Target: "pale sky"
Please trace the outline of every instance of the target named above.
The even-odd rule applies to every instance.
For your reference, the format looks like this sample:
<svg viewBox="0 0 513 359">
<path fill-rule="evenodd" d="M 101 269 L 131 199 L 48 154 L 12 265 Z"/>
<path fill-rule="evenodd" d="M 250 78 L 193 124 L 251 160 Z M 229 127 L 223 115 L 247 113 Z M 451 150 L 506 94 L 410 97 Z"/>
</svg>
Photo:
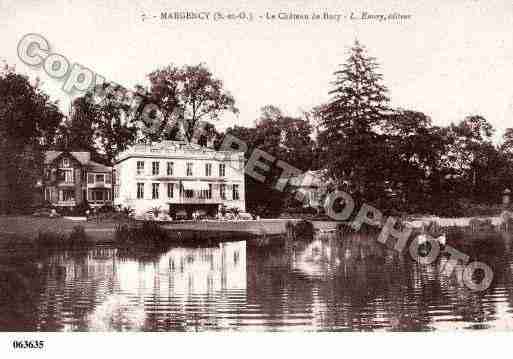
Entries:
<svg viewBox="0 0 513 359">
<path fill-rule="evenodd" d="M 238 117 L 226 116 L 216 125 L 220 128 L 235 124 L 251 126 L 265 104 L 278 105 L 284 112 L 294 115 L 327 101 L 333 73 L 346 59 L 348 46 L 357 38 L 379 62 L 393 106 L 422 111 L 431 116 L 435 124 L 445 124 L 463 119 L 467 114 L 481 114 L 497 128 L 499 137 L 504 129 L 513 125 L 513 1 L 430 1 L 427 5 L 417 1 L 218 1 L 88 1 L 0 0 L 0 58 L 16 66 L 17 71 L 42 78 L 45 89 L 53 99 L 60 99 L 64 110 L 71 100 L 61 89 L 62 82 L 48 77 L 42 69 L 31 69 L 17 58 L 16 49 L 18 41 L 27 33 L 40 33 L 50 42 L 51 50 L 129 88 L 138 83 L 145 83 L 145 75 L 158 67 L 171 63 L 179 65 L 204 62 L 234 96 L 240 112 Z M 266 13 L 290 12 L 304 14 L 327 12 L 360 17 L 362 12 L 377 14 L 411 14 L 411 20 L 378 22 L 366 20 L 314 21 L 264 20 Z M 198 21 L 160 20 L 160 12 L 189 11 L 252 12 L 256 19 L 252 22 L 230 21 Z M 158 18 L 143 21 L 143 14 Z"/>
</svg>

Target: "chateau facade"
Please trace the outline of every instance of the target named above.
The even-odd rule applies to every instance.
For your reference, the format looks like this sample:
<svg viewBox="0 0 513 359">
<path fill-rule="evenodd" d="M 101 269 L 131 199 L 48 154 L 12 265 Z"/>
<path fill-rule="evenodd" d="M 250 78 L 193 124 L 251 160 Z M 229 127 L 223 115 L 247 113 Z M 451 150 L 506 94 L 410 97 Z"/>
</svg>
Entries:
<svg viewBox="0 0 513 359">
<path fill-rule="evenodd" d="M 215 215 L 223 205 L 227 208 L 236 208 L 241 211 L 245 211 L 244 156 L 243 152 L 223 151 L 216 151 L 212 149 L 180 141 L 165 141 L 161 143 L 136 145 L 119 155 L 115 165 L 116 183 L 114 189 L 114 204 L 121 207 L 133 209 L 137 215 L 143 215 L 155 207 L 167 212 L 174 218 L 179 214 L 190 218 L 193 211 L 200 211 L 210 215 Z"/>
</svg>

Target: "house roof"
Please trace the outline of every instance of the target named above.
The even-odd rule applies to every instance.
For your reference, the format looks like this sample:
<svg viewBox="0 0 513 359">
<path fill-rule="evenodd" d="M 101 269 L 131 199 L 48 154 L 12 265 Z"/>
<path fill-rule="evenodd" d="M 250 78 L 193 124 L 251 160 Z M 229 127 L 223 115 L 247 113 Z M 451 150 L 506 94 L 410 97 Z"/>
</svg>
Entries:
<svg viewBox="0 0 513 359">
<path fill-rule="evenodd" d="M 183 141 L 162 141 L 149 144 L 142 143 L 131 146 L 116 157 L 116 162 L 119 163 L 129 158 L 136 157 L 159 157 L 172 158 L 176 156 L 195 158 L 201 158 L 199 157 L 218 159 L 243 160 L 243 152 L 235 149 L 227 150 L 216 150 L 213 148 L 201 146 L 197 144 Z"/>
<path fill-rule="evenodd" d="M 83 165 L 87 165 L 90 161 L 90 153 L 85 151 L 82 151 L 78 152 L 69 152 L 79 163 Z M 44 163 L 46 164 L 50 164 L 51 163 L 56 159 L 63 153 L 66 151 L 46 151 L 45 154 L 45 159 Z"/>
<path fill-rule="evenodd" d="M 94 172 L 109 172 L 113 169 L 110 167 L 93 161 L 89 161 L 89 162 L 86 166 L 89 171 Z"/>
<path fill-rule="evenodd" d="M 90 171 L 95 172 L 109 172 L 112 170 L 111 167 L 95 162 L 90 159 L 90 153 L 85 151 L 73 151 L 69 153 L 69 154 L 76 159 L 79 163 Z M 56 160 L 60 155 L 64 153 L 68 153 L 64 151 L 46 151 L 45 154 L 44 164 L 50 164 Z"/>
</svg>

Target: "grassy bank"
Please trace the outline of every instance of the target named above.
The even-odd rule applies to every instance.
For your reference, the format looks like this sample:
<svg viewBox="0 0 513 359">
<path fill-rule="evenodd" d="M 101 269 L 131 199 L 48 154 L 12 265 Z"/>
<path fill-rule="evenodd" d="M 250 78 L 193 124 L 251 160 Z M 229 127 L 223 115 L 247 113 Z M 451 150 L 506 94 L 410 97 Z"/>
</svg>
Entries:
<svg viewBox="0 0 513 359">
<path fill-rule="evenodd" d="M 84 234 L 89 243 L 114 243 L 119 236 L 115 230 L 121 226 L 130 224 L 126 221 L 103 220 L 98 223 L 94 221 L 77 221 L 64 218 L 50 218 L 26 216 L 0 216 L 0 244 L 14 240 L 18 242 L 35 243 L 38 238 L 45 237 L 49 240 L 53 236 L 55 241 L 63 241 L 73 235 L 77 238 L 83 236 L 77 232 L 83 228 Z M 188 221 L 165 223 L 160 225 L 173 240 L 193 240 L 241 238 L 245 239 L 256 236 L 272 236 L 286 233 L 286 224 L 288 220 L 280 219 L 273 220 L 269 219 L 255 221 Z M 142 237 L 143 233 L 133 232 Z"/>
<path fill-rule="evenodd" d="M 65 218 L 47 218 L 27 216 L 0 216 L 0 246 L 8 246 L 14 243 L 19 244 L 45 244 L 58 246 L 59 242 L 69 246 L 73 246 L 101 244 L 119 244 L 124 246 L 145 245 L 154 241 L 171 243 L 206 244 L 217 241 L 250 239 L 258 237 L 267 238 L 275 238 L 290 233 L 290 223 L 298 224 L 298 220 L 284 219 L 266 219 L 255 221 L 189 221 L 162 223 L 152 228 L 142 228 L 143 222 L 105 220 L 98 223 L 94 221 L 77 221 Z M 437 227 L 444 229 L 443 233 L 467 233 L 471 223 L 476 218 L 451 218 L 425 217 L 403 222 L 419 229 L 423 224 L 436 223 Z M 342 223 L 333 221 L 312 221 L 313 229 L 323 231 L 333 231 Z M 485 225 L 487 232 L 500 232 L 500 217 L 490 217 Z M 302 235 L 303 230 L 295 230 L 296 237 Z M 513 223 L 508 231 L 513 230 Z M 156 228 L 163 234 L 157 233 Z M 477 232 L 481 232 L 481 226 Z"/>
<path fill-rule="evenodd" d="M 58 233 L 64 236 L 69 236 L 77 225 L 83 226 L 89 240 L 93 242 L 111 242 L 114 234 L 115 226 L 120 222 L 108 221 L 103 221 L 99 223 L 83 221 L 76 221 L 64 218 L 48 218 L 28 216 L 0 216 L 0 240 L 15 239 L 19 241 L 34 242 L 41 233 Z"/>
</svg>

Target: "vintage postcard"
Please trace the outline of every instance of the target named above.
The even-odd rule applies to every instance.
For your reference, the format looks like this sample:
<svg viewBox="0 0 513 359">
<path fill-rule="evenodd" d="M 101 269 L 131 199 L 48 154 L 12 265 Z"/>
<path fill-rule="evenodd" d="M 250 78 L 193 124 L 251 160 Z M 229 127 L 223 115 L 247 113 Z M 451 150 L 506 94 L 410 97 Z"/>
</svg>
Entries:
<svg viewBox="0 0 513 359">
<path fill-rule="evenodd" d="M 8 333 L 8 352 L 44 352 L 59 337 L 46 337 L 44 333 L 83 332 L 171 332 L 244 333 L 285 332 L 303 333 L 325 332 L 366 332 L 365 340 L 373 340 L 372 332 L 451 332 L 482 333 L 513 330 L 513 39 L 513 1 L 420 1 L 156 1 L 0 0 L 0 332 Z"/>
</svg>

